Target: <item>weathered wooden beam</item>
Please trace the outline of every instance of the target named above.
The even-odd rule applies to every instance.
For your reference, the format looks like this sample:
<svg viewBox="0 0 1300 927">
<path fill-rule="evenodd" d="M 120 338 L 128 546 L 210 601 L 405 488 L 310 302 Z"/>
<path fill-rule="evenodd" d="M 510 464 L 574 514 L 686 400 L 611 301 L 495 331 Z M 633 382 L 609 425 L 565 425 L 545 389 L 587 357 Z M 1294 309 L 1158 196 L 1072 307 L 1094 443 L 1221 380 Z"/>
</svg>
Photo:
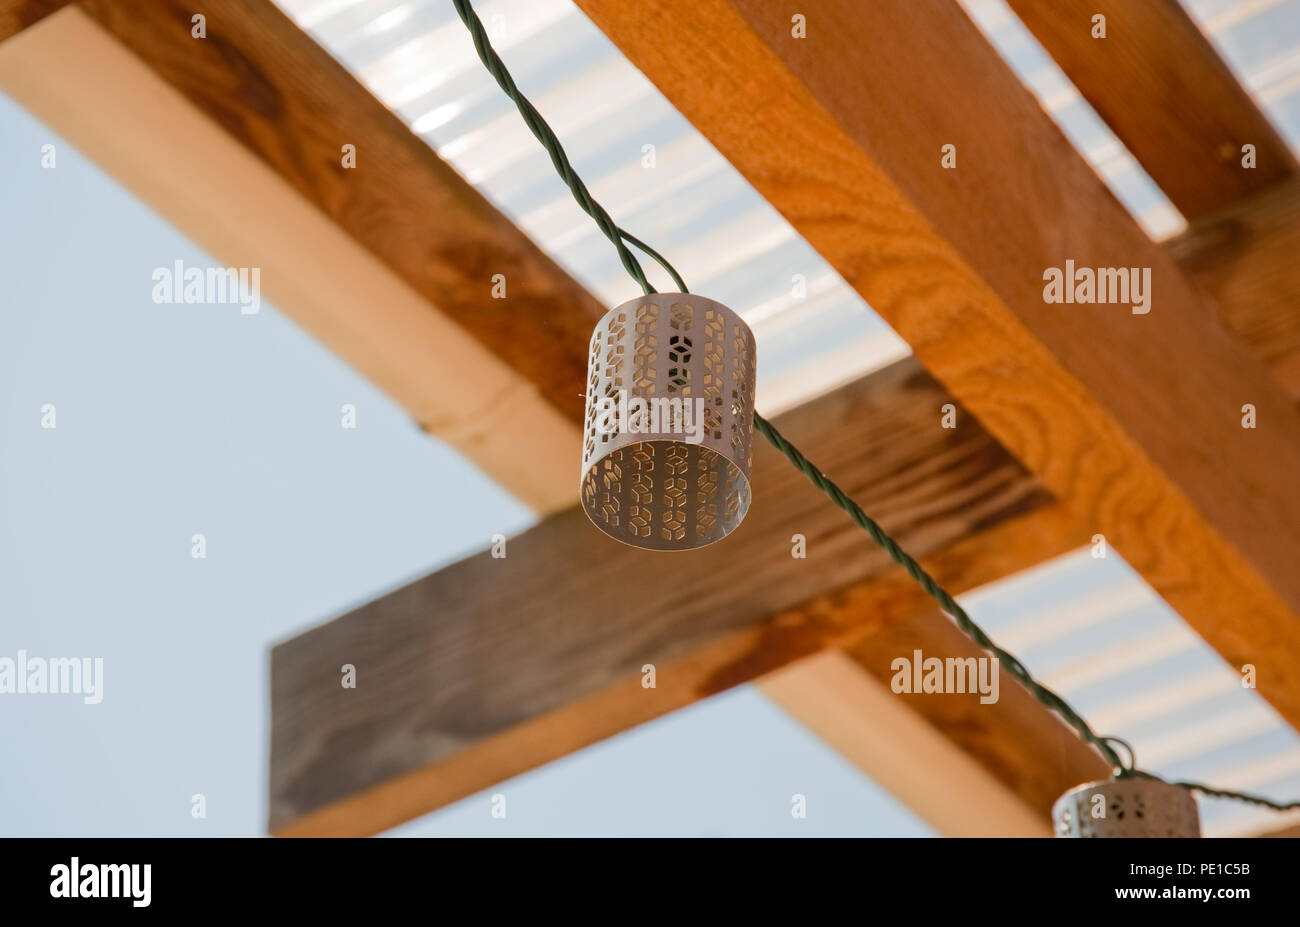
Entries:
<svg viewBox="0 0 1300 927">
<path fill-rule="evenodd" d="M 657 665 L 657 687 L 643 688 L 641 673 L 634 673 L 587 696 L 469 744 L 447 756 L 394 775 L 359 791 L 338 793 L 324 762 L 315 769 L 299 768 L 298 793 L 310 795 L 323 792 L 336 796 L 303 815 L 272 825 L 272 833 L 285 836 L 363 835 L 377 833 L 475 792 L 743 682 L 755 680 L 794 661 L 851 642 L 881 624 L 939 620 L 930 601 L 900 568 L 892 567 L 870 579 L 781 612 L 748 629 L 732 632 L 682 658 Z M 998 579 L 1012 563 L 1027 568 L 1078 545 L 1084 535 L 1061 508 L 1050 505 L 975 532 L 923 561 L 928 571 L 954 590 L 961 591 Z M 1030 765 L 1048 767 L 1038 773 L 1020 770 L 1005 786 L 1049 778 L 1059 761 L 1050 749 L 1028 744 L 1025 749 Z M 273 783 L 277 752 L 274 741 L 283 715 L 273 710 Z M 272 800 L 272 821 L 285 810 Z M 1033 793 L 1019 796 L 1032 809 Z M 988 769 L 984 753 L 971 756 Z M 999 556 L 990 561 L 988 550 L 996 550 Z"/>
<path fill-rule="evenodd" d="M 556 515 L 508 543 L 504 559 L 482 552 L 273 649 L 270 829 L 283 834 L 376 832 L 696 699 L 755 677 L 822 648 L 849 641 L 874 624 L 933 612 L 917 586 L 774 452 L 763 446 L 755 461 L 755 500 L 747 520 L 726 542 L 676 559 L 630 548 L 594 533 L 579 509 Z M 967 417 L 956 430 L 939 427 L 943 393 L 910 359 L 780 417 L 779 426 L 914 551 L 927 555 L 938 579 L 964 590 L 1085 542 L 1087 531 L 1049 504 L 1034 481 Z M 339 671 L 344 662 L 357 667 L 357 689 L 341 689 Z M 657 666 L 657 688 L 640 688 L 644 665 Z M 791 556 L 796 533 L 807 539 L 807 559 Z"/>
<path fill-rule="evenodd" d="M 1094 526 L 1229 663 L 1269 668 L 1258 689 L 1292 724 L 1300 725 L 1300 524 L 1300 412 L 1248 350 L 1224 331 L 1214 312 L 1171 257 L 1142 232 L 956 4 L 945 0 L 814 0 L 801 6 L 807 38 L 797 38 L 787 9 L 757 0 L 647 0 L 632 6 L 608 0 L 576 0 L 581 8 L 914 349 L 920 361 L 1084 522 Z M 1068 264 L 1080 268 L 1135 268 L 1151 280 L 1143 298 L 1111 303 L 1049 304 L 1044 280 Z M 1242 429 L 1242 405 L 1256 407 L 1257 428 Z M 956 146 L 957 168 L 943 169 L 941 148 Z"/>
<path fill-rule="evenodd" d="M 407 409 L 422 428 L 450 443 L 530 507 L 543 513 L 569 507 L 576 493 L 581 431 L 569 418 L 580 401 L 583 372 L 572 383 L 570 407 L 562 410 L 482 337 L 473 337 L 474 317 L 490 328 L 517 319 L 519 346 L 568 352 L 570 336 L 551 331 L 547 313 L 597 312 L 593 300 L 414 138 L 402 142 L 396 120 L 350 80 L 345 92 L 336 66 L 318 66 L 321 53 L 305 36 L 289 33 L 280 14 L 266 3 L 236 23 L 241 45 L 228 47 L 228 7 L 208 6 L 209 40 L 193 39 L 174 16 L 151 27 L 160 32 L 174 27 L 182 38 L 149 38 L 147 22 L 172 7 L 140 4 L 115 12 L 179 85 L 202 89 L 209 105 L 201 110 L 74 5 L 44 20 L 0 46 L 0 87 L 224 265 L 259 268 L 263 296 Z M 508 276 L 508 300 L 492 300 L 490 273 L 471 256 L 478 253 Z M 342 169 L 335 143 L 358 145 L 358 169 Z M 460 325 L 431 302 L 455 291 Z M 311 128 L 299 93 L 312 94 L 322 120 Z M 394 231 L 408 239 L 383 253 L 383 240 Z M 212 64 L 218 48 L 238 80 Z M 425 279 L 394 269 L 417 264 Z M 259 145 L 279 158 L 268 165 Z M 554 376 L 565 366 L 552 354 Z M 574 342 L 580 355 L 589 331 Z M 535 340 L 534 324 L 550 332 Z"/>
<path fill-rule="evenodd" d="M 1300 273 L 1297 269 L 1297 257 L 1300 253 L 1300 180 L 1294 178 L 1195 220 L 1184 233 L 1165 243 L 1188 277 L 1212 296 L 1225 327 L 1263 361 L 1293 400 L 1300 401 Z"/>
<path fill-rule="evenodd" d="M 1295 174 L 1298 166 L 1289 148 L 1177 0 L 1008 0 L 1009 4 L 1096 111 L 1189 221 L 1264 189 Z M 1243 167 L 1243 145 L 1254 145 L 1255 167 Z M 1105 38 L 1094 38 L 1094 16 L 1104 16 Z"/>
</svg>

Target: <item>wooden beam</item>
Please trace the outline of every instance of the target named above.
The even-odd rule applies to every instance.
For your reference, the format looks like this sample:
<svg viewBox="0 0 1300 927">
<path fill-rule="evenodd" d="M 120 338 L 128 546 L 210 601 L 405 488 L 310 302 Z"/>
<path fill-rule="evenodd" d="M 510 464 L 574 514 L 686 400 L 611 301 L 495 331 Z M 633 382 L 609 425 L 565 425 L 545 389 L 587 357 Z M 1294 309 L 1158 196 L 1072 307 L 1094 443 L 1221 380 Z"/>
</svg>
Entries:
<svg viewBox="0 0 1300 927">
<path fill-rule="evenodd" d="M 1225 328 L 1247 345 L 1268 367 L 1291 398 L 1300 403 L 1300 275 L 1295 264 L 1300 251 L 1300 179 L 1291 179 L 1245 200 L 1234 203 L 1194 221 L 1183 234 L 1165 243 L 1171 254 L 1179 261 L 1185 273 L 1214 299 Z"/>
<path fill-rule="evenodd" d="M 1177 0 L 1008 0 L 1009 5 L 1188 221 L 1260 191 L 1296 173 L 1298 166 L 1289 148 Z M 1255 145 L 1256 167 L 1244 168 L 1242 146 Z M 1093 16 L 1105 16 L 1105 38 L 1093 38 Z"/>
<path fill-rule="evenodd" d="M 290 760 L 290 743 L 276 740 L 289 725 L 278 705 L 288 705 L 295 694 L 287 690 L 278 702 L 273 691 L 272 736 L 272 833 L 281 836 L 373 835 L 635 726 L 826 649 L 849 643 L 876 624 L 936 620 L 930 601 L 900 568 L 892 567 L 876 577 L 777 614 L 755 626 L 728 634 L 680 659 L 657 664 L 657 687 L 643 688 L 640 673 L 629 674 L 591 694 L 465 745 L 442 758 L 416 764 L 357 791 L 340 790 L 323 755 L 313 769 L 307 756 L 295 763 L 292 800 L 328 801 L 286 821 L 283 815 L 296 809 L 276 802 L 277 762 Z M 976 532 L 925 560 L 926 570 L 960 592 L 1000 577 L 985 555 L 991 548 L 1000 552 L 1002 565 L 1018 557 L 1025 568 L 1079 544 L 1081 531 L 1058 506 L 1048 506 Z M 1027 750 L 1029 764 L 1053 766 L 1059 762 L 1051 750 Z M 1051 777 L 1051 769 L 1038 773 L 1022 772 L 1007 785 Z M 311 752 L 346 748 L 341 744 L 316 743 Z M 273 653 L 273 688 L 278 677 Z"/>
<path fill-rule="evenodd" d="M 71 0 L 0 0 L 0 43 L 14 36 L 65 6 Z"/>
<path fill-rule="evenodd" d="M 126 5 L 110 0 L 84 0 L 78 5 L 168 82 L 432 304 L 515 370 L 572 422 L 581 422 L 587 345 L 593 325 L 604 308 L 387 109 L 322 48 L 271 3 L 260 0 L 216 0 L 204 4 L 207 38 L 191 37 L 192 4 L 171 0 Z M 493 276 L 505 275 L 507 299 L 492 299 Z M 355 169 L 341 166 L 345 144 L 357 145 Z"/>
<path fill-rule="evenodd" d="M 860 582 L 828 590 L 780 612 L 752 631 L 743 632 L 744 646 L 711 672 L 698 695 L 712 694 L 765 675 L 796 659 L 833 646 L 860 652 L 870 638 L 884 629 L 914 621 L 938 621 L 933 601 L 903 569 L 893 566 Z M 922 558 L 928 572 L 957 594 L 1004 578 L 1084 546 L 1089 540 L 1086 530 L 1060 504 L 1037 505 L 1030 513 L 983 526 Z"/>
<path fill-rule="evenodd" d="M 1036 812 L 950 739 L 928 724 L 918 722 L 913 710 L 884 684 L 866 673 L 845 654 L 830 650 L 763 678 L 757 685 L 761 692 L 905 804 L 942 835 L 958 837 L 1051 837 L 1050 816 Z"/>
<path fill-rule="evenodd" d="M 877 621 L 905 620 L 932 610 L 914 583 L 772 451 L 762 446 L 755 461 L 755 500 L 748 519 L 727 542 L 680 559 L 655 556 L 594 534 L 580 510 L 561 513 L 509 542 L 504 559 L 480 553 L 273 649 L 270 829 L 279 834 L 373 833 L 628 727 L 858 635 Z M 1050 506 L 1034 481 L 969 419 L 954 431 L 938 426 L 944 394 L 909 359 L 781 417 L 779 426 L 919 555 L 940 552 L 928 563 L 940 580 L 962 590 L 1083 543 L 1088 535 L 1076 522 Z M 640 674 L 646 663 L 657 666 L 657 689 L 641 689 Z M 357 689 L 339 687 L 339 666 L 356 666 Z M 807 559 L 790 556 L 795 533 L 807 538 Z"/>
<path fill-rule="evenodd" d="M 812 0 L 802 6 L 808 38 L 794 38 L 787 10 L 758 0 L 645 0 L 633 6 L 606 0 L 576 0 L 581 8 L 914 349 L 926 367 L 1085 523 L 1093 525 L 1229 663 L 1269 667 L 1258 690 L 1294 725 L 1300 725 L 1300 573 L 1293 566 L 1300 539 L 1300 413 L 1254 358 L 1223 330 L 1214 313 L 1169 255 L 1147 238 L 954 2 L 946 0 Z M 1128 305 L 1044 303 L 1044 274 L 1069 262 L 1087 268 L 1148 268 L 1151 273 L 1149 312 L 1134 314 Z M 1258 429 L 1240 427 L 1244 403 L 1256 406 Z M 956 145 L 957 168 L 941 167 L 941 145 Z"/>
<path fill-rule="evenodd" d="M 569 507 L 576 495 L 581 431 L 524 376 L 428 301 L 448 292 L 431 284 L 418 293 L 389 261 L 414 261 L 459 293 L 460 319 L 477 311 L 489 328 L 518 313 L 521 348 L 533 337 L 528 320 L 547 328 L 546 312 L 596 311 L 593 301 L 441 163 L 423 163 L 397 140 L 392 118 L 370 98 L 341 90 L 326 109 L 338 123 L 298 141 L 291 140 L 291 89 L 276 106 L 202 66 L 217 45 L 183 35 L 212 99 L 231 105 L 221 124 L 208 117 L 75 6 L 50 17 L 0 46 L 0 87 L 220 262 L 233 267 L 260 267 L 264 297 L 406 408 L 422 428 L 456 447 L 511 493 L 541 513 Z M 221 127 L 225 124 L 284 151 L 282 165 L 299 164 L 295 184 Z M 490 275 L 458 249 L 480 247 L 508 275 L 510 300 L 490 299 Z M 408 242 L 385 255 L 362 247 L 351 233 L 370 231 L 372 246 L 394 229 L 404 229 Z M 359 145 L 358 170 L 333 170 L 340 163 L 323 150 L 346 137 Z M 330 95 L 338 74 L 326 67 L 300 86 Z M 253 29 L 270 15 L 279 36 L 280 14 L 261 4 L 239 28 Z M 213 15 L 221 5 L 207 8 L 211 41 L 220 43 L 227 25 Z M 274 55 L 267 41 L 247 37 L 249 54 Z M 269 76 L 259 83 L 250 69 L 244 78 L 266 95 L 277 82 Z M 574 403 L 582 387 L 581 376 L 571 385 Z M 285 35 L 285 46 L 298 47 L 304 40 Z M 132 23 L 150 19 L 131 7 Z M 246 119 L 235 115 L 237 105 L 251 108 Z M 313 189 L 305 176 L 312 169 L 319 173 Z M 155 55 L 173 46 L 161 37 Z M 576 342 L 580 354 L 589 332 Z"/>
</svg>

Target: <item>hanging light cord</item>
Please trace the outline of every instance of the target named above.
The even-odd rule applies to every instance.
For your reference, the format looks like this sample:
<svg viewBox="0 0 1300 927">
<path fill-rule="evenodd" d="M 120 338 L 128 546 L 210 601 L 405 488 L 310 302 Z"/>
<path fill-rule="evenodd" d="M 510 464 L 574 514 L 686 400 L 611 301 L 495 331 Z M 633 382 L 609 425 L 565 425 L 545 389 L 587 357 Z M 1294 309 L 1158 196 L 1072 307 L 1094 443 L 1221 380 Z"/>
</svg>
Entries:
<svg viewBox="0 0 1300 927">
<path fill-rule="evenodd" d="M 1116 738 L 1097 735 L 1082 716 L 1059 695 L 1036 680 L 1015 656 L 996 645 L 965 611 L 963 607 L 846 494 L 779 433 L 773 424 L 754 412 L 754 427 L 840 509 L 845 512 L 942 607 L 968 637 L 998 658 L 1001 665 L 1025 685 L 1038 701 L 1058 714 L 1086 742 L 1096 748 L 1115 771 L 1116 778 L 1135 777 L 1160 778 L 1136 768 L 1131 747 L 1127 764 L 1122 762 L 1110 743 L 1128 744 Z M 454 7 L 470 33 L 479 58 L 500 87 L 516 105 L 528 128 L 548 153 L 555 168 L 577 202 L 615 247 L 624 267 L 646 295 L 657 292 L 648 281 L 637 257 L 627 248 L 628 243 L 645 253 L 665 270 L 682 293 L 689 292 L 682 278 L 667 260 L 643 242 L 619 227 L 593 197 L 573 168 L 558 138 L 530 101 L 521 92 L 491 44 L 486 31 L 469 0 L 452 0 Z M 1300 808 L 1300 801 L 1279 803 L 1260 796 L 1217 789 L 1194 782 L 1171 783 L 1212 796 L 1237 799 L 1281 811 Z"/>
</svg>

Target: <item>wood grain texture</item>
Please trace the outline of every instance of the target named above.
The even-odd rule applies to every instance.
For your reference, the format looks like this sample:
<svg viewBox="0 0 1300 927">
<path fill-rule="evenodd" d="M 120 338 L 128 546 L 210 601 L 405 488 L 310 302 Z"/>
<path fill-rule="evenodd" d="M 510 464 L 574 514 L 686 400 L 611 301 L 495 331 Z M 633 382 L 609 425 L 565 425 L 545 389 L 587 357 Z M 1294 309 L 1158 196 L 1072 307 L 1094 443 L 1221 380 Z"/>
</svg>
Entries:
<svg viewBox="0 0 1300 927">
<path fill-rule="evenodd" d="M 1051 837 L 1050 816 L 1032 808 L 939 729 L 919 720 L 907 701 L 891 692 L 887 680 L 883 684 L 841 652 L 833 650 L 805 659 L 756 683 L 762 693 L 888 791 L 942 835 L 956 837 Z"/>
<path fill-rule="evenodd" d="M 1188 221 L 1262 190 L 1296 173 L 1297 164 L 1289 148 L 1177 0 L 1008 0 L 1009 5 Z M 1242 145 L 1249 143 L 1256 147 L 1257 167 L 1249 169 L 1242 167 Z M 1106 38 L 1092 38 L 1092 17 L 1099 13 L 1106 17 Z"/>
<path fill-rule="evenodd" d="M 1268 667 L 1258 689 L 1293 724 L 1300 724 L 1300 496 L 1300 413 L 1257 360 L 1231 336 L 1173 259 L 1142 232 L 956 4 L 943 0 L 817 0 L 803 5 L 809 37 L 793 39 L 787 10 L 758 0 L 644 0 L 632 6 L 607 0 L 577 0 L 582 9 L 913 348 L 921 362 L 1067 505 L 1098 532 L 1230 663 Z M 1150 314 L 1132 314 L 1126 305 L 1044 303 L 1044 271 L 1070 260 L 1080 267 L 1151 268 L 1153 290 Z M 1249 401 L 1258 407 L 1259 429 L 1241 429 L 1241 406 Z M 958 149 L 958 168 L 941 169 L 940 146 L 951 143 Z"/>
<path fill-rule="evenodd" d="M 282 833 L 367 831 L 398 824 L 391 809 L 418 814 L 654 715 L 750 678 L 835 642 L 890 614 L 910 616 L 922 595 L 875 545 L 774 452 L 762 445 L 755 458 L 755 501 L 746 522 L 725 542 L 680 558 L 630 548 L 595 532 L 578 509 L 554 516 L 508 543 L 506 557 L 472 556 L 272 650 L 271 830 Z M 1039 485 L 964 414 L 956 430 L 939 427 L 944 393 L 909 359 L 781 417 L 779 426 L 917 555 L 925 555 L 1047 504 Z M 902 596 L 894 607 L 827 613 L 824 605 L 783 618 L 778 613 L 878 575 Z M 936 575 L 958 583 L 994 579 L 1009 563 L 968 550 Z M 1039 529 L 1054 540 L 1009 554 L 1017 567 L 1085 537 L 1074 522 Z M 639 669 L 649 662 L 660 668 L 659 690 L 639 690 Z M 357 689 L 341 689 L 338 668 L 345 662 L 357 667 Z M 807 536 L 808 559 L 791 557 L 792 535 Z M 668 669 L 683 660 L 690 671 Z"/>
<path fill-rule="evenodd" d="M 1300 269 L 1296 268 L 1300 249 L 1300 179 L 1292 179 L 1198 219 L 1183 234 L 1165 243 L 1188 277 L 1203 288 L 1214 300 L 1225 328 L 1245 343 L 1267 366 L 1292 399 L 1300 402 Z"/>
<path fill-rule="evenodd" d="M 636 673 L 596 692 L 477 741 L 444 758 L 426 763 L 358 791 L 339 794 L 327 803 L 272 828 L 280 836 L 368 835 L 377 833 L 555 759 L 805 657 L 842 644 L 890 623 L 937 620 L 932 603 L 900 567 L 892 566 L 870 579 L 810 600 L 658 667 L 656 689 L 643 688 Z M 927 571 L 958 593 L 1073 549 L 1087 540 L 1081 529 L 1060 506 L 1050 505 L 976 531 L 922 561 Z M 333 788 L 322 782 L 313 786 L 302 782 L 302 789 L 333 794 Z M 322 763 L 312 774 L 328 779 L 331 771 Z M 1007 785 L 1035 779 L 1022 773 Z M 273 739 L 281 717 L 273 713 Z M 284 811 L 272 803 L 273 821 Z M 1054 762 L 1050 750 L 1034 753 Z"/>
<path fill-rule="evenodd" d="M 402 278 L 412 288 L 514 368 L 571 421 L 581 422 L 587 345 L 593 324 L 606 310 L 366 90 L 350 74 L 271 3 L 264 0 L 213 0 L 203 6 L 208 31 L 205 40 L 190 37 L 192 6 L 176 0 L 149 0 L 128 4 L 105 0 L 85 0 L 79 6 Z M 506 275 L 508 299 L 492 299 L 492 275 Z M 357 145 L 355 169 L 342 167 L 342 145 Z"/>
<path fill-rule="evenodd" d="M 0 0 L 0 42 L 5 41 L 65 6 L 71 0 Z"/>
<path fill-rule="evenodd" d="M 75 6 L 51 16 L 0 46 L 0 87 L 224 266 L 259 268 L 263 297 L 405 408 L 422 427 L 454 447 L 525 504 L 542 513 L 568 508 L 575 499 L 581 432 L 527 380 L 435 308 L 386 265 Z"/>
</svg>

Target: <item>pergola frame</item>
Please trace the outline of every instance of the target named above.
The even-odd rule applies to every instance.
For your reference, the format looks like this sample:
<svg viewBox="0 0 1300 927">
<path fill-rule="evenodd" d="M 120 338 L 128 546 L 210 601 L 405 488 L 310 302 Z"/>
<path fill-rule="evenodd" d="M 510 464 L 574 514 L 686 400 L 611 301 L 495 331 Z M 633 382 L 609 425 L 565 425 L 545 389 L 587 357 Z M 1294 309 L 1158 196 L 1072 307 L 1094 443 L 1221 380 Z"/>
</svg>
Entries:
<svg viewBox="0 0 1300 927">
<path fill-rule="evenodd" d="M 655 581 L 657 556 L 623 547 L 590 529 L 574 506 L 586 340 L 603 308 L 272 4 L 247 0 L 206 2 L 207 41 L 190 37 L 192 11 L 169 0 L 135 4 L 0 0 L 0 86 L 221 261 L 262 268 L 268 299 L 406 407 L 422 428 L 450 442 L 544 518 L 498 558 L 485 551 L 273 648 L 270 832 L 287 835 L 373 834 L 729 686 L 751 681 L 946 834 L 1046 834 L 1049 804 L 1068 787 L 1106 774 L 1105 763 L 1017 684 L 1006 680 L 996 706 L 943 695 L 889 699 L 890 658 L 915 648 L 957 656 L 978 651 L 910 580 L 766 447 L 755 462 L 756 497 L 749 519 L 726 543 L 674 561 L 672 590 Z M 1102 535 L 1231 665 L 1256 664 L 1260 694 L 1300 727 L 1300 414 L 1300 313 L 1296 313 L 1297 163 L 1176 0 L 1011 3 L 1192 224 L 1177 241 L 1153 243 L 1137 226 L 952 0 L 808 0 L 800 8 L 817 43 L 794 40 L 785 8 L 755 0 L 577 0 L 578 5 L 916 351 L 910 358 L 784 414 L 777 424 L 955 593 L 1033 566 Z M 1069 258 L 1081 266 L 1152 268 L 1156 305 L 1143 317 L 1119 307 L 1044 305 L 1041 272 Z M 1117 54 L 1087 37 L 1093 7 L 1107 15 Z M 492 300 L 489 268 L 509 268 L 510 298 Z M 815 537 L 807 562 L 791 562 L 791 531 Z M 961 168 L 941 170 L 940 147 L 957 144 Z M 364 683 L 342 691 L 340 664 L 353 663 Z M 958 429 L 941 429 L 938 409 L 959 404 Z M 1236 151 L 1254 143 L 1258 169 L 1239 168 Z M 341 145 L 356 145 L 358 168 L 340 169 Z M 1240 428 L 1242 404 L 1256 407 L 1257 429 Z M 639 685 L 645 663 L 656 664 L 657 688 Z M 1169 93 L 1198 118 L 1170 117 Z M 884 739 L 896 745 L 888 759 L 866 746 Z M 1162 145 L 1146 144 L 1142 127 L 1160 127 Z M 572 568 L 599 560 L 600 576 Z"/>
</svg>

